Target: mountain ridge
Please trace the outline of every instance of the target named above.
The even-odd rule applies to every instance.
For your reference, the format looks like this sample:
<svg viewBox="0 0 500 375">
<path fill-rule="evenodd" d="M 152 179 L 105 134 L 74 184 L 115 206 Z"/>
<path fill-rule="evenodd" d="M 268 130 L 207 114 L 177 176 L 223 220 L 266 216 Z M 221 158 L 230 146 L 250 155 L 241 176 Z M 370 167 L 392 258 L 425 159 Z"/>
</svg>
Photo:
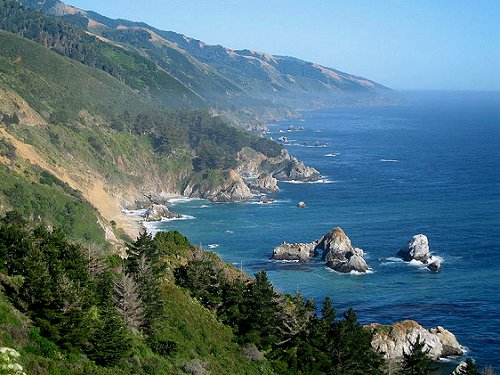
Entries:
<svg viewBox="0 0 500 375">
<path fill-rule="evenodd" d="M 171 31 L 160 30 L 145 23 L 119 19 L 112 19 L 95 12 L 80 9 L 56 0 L 39 1 L 35 0 L 20 0 L 21 3 L 61 18 L 93 34 L 147 57 L 205 100 L 208 106 L 242 123 L 255 122 L 264 122 L 289 116 L 305 110 L 344 106 L 364 106 L 394 104 L 396 95 L 393 91 L 371 80 L 317 64 L 288 56 L 273 55 L 248 49 L 236 50 L 217 45 L 210 45 L 200 40 Z"/>
</svg>

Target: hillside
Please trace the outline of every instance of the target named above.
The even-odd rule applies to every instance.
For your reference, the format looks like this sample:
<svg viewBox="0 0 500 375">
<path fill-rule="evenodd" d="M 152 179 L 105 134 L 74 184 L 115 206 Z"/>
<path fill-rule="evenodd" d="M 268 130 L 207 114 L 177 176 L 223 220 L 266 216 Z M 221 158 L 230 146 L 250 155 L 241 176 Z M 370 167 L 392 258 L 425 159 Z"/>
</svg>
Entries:
<svg viewBox="0 0 500 375">
<path fill-rule="evenodd" d="M 208 105 L 235 118 L 244 123 L 253 122 L 257 119 L 266 120 L 283 117 L 295 113 L 299 110 L 307 110 L 328 107 L 362 105 L 372 105 L 393 103 L 396 97 L 392 91 L 372 81 L 316 64 L 285 56 L 275 56 L 260 52 L 245 50 L 234 50 L 219 46 L 208 45 L 202 42 L 171 31 L 158 30 L 146 24 L 124 20 L 114 20 L 91 11 L 85 11 L 65 4 L 60 1 L 46 1 L 42 3 L 36 1 L 22 0 L 23 3 L 59 17 L 86 30 L 101 39 L 146 56 L 203 98 Z"/>
</svg>

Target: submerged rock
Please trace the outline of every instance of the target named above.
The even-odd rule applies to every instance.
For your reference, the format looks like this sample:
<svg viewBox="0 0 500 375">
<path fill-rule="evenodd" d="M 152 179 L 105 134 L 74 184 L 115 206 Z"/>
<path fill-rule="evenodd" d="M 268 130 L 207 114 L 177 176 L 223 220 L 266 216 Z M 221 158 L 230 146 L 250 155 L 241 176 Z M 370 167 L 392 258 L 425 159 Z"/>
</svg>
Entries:
<svg viewBox="0 0 500 375">
<path fill-rule="evenodd" d="M 427 265 L 427 267 L 430 271 L 435 272 L 439 272 L 441 268 L 441 262 L 438 258 Z"/>
<path fill-rule="evenodd" d="M 452 333 L 440 327 L 432 330 L 427 330 L 416 322 L 411 320 L 404 321 L 395 323 L 389 326 L 385 326 L 378 324 L 372 324 L 368 326 L 373 333 L 371 345 L 375 350 L 383 355 L 387 360 L 401 360 L 404 353 L 410 353 L 413 344 L 418 340 L 424 343 L 424 350 L 429 350 L 429 355 L 433 360 L 453 355 L 459 355 L 463 354 L 463 350 L 460 346 Z"/>
<path fill-rule="evenodd" d="M 271 259 L 278 260 L 286 260 L 293 261 L 306 262 L 315 255 L 316 242 L 310 243 L 299 243 L 291 244 L 284 242 L 273 250 L 273 254 Z"/>
<path fill-rule="evenodd" d="M 152 204 L 148 209 L 144 215 L 144 219 L 149 222 L 154 221 L 161 221 L 162 219 L 166 219 L 179 218 L 182 216 L 170 211 L 165 205 L 156 204 Z"/>
<path fill-rule="evenodd" d="M 362 249 L 353 247 L 349 238 L 340 227 L 336 227 L 320 239 L 317 248 L 323 250 L 323 258 L 325 259 L 327 266 L 338 272 L 347 273 L 354 271 L 363 273 L 369 270 L 369 268 L 364 258 L 364 253 Z"/>
<path fill-rule="evenodd" d="M 265 195 L 264 195 L 260 197 L 259 200 L 262 203 L 264 203 L 269 204 L 267 203 L 272 203 L 276 200 Z"/>
</svg>

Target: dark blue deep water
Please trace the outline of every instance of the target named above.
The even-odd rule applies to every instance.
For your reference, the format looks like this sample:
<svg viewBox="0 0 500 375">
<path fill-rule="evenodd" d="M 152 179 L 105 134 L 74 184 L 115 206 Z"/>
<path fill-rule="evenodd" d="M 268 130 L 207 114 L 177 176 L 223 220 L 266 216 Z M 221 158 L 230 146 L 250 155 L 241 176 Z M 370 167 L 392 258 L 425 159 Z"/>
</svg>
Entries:
<svg viewBox="0 0 500 375">
<path fill-rule="evenodd" d="M 174 206 L 177 212 L 194 216 L 191 220 L 160 223 L 161 230 L 179 230 L 197 245 L 219 244 L 215 250 L 224 260 L 242 266 L 249 273 L 265 268 L 278 290 L 294 293 L 298 290 L 308 297 L 318 300 L 330 295 L 340 312 L 352 305 L 363 323 L 373 322 L 388 323 L 404 319 L 414 319 L 427 328 L 440 325 L 452 331 L 481 366 L 489 364 L 500 370 L 500 93 L 430 93 L 406 93 L 407 105 L 398 107 L 355 109 L 340 109 L 305 113 L 302 119 L 294 119 L 270 125 L 270 136 L 276 138 L 284 134 L 290 141 L 288 148 L 291 153 L 319 170 L 326 181 L 318 184 L 299 184 L 281 183 L 276 203 L 268 205 L 246 203 L 234 204 L 215 204 L 205 201 L 176 202 Z M 341 226 L 356 246 L 364 249 L 373 273 L 359 276 L 337 274 L 326 269 L 321 261 L 305 264 L 272 262 L 268 260 L 273 248 L 281 242 L 307 242 L 319 238 L 335 226 Z M 418 232 L 428 235 L 432 252 L 444 260 L 442 271 L 436 274 L 394 258 L 396 251 Z M 305 127 L 303 132 L 278 133 L 279 129 L 287 130 L 290 125 Z M 296 209 L 297 201 L 306 201 L 308 209 Z M 325 147 L 304 147 L 303 143 L 313 146 L 316 142 L 329 145 Z"/>
</svg>

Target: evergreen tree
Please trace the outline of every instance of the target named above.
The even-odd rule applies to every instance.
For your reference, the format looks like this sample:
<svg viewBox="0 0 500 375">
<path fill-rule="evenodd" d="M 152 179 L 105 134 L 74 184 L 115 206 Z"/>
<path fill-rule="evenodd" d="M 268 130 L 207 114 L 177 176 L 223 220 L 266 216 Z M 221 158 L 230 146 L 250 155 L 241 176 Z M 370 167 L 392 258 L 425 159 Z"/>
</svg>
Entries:
<svg viewBox="0 0 500 375">
<path fill-rule="evenodd" d="M 276 294 L 272 285 L 269 280 L 265 271 L 260 271 L 255 274 L 255 280 L 249 287 L 243 308 L 246 319 L 242 325 L 241 330 L 244 336 L 244 341 L 255 343 L 259 347 L 263 349 L 268 349 L 276 340 L 276 327 L 277 309 Z"/>
<path fill-rule="evenodd" d="M 430 375 L 434 368 L 433 368 L 429 354 L 430 349 L 425 349 L 425 343 L 422 341 L 420 335 L 415 342 L 411 346 L 409 353 L 403 352 L 403 360 L 401 374 L 404 375 Z"/>
<path fill-rule="evenodd" d="M 478 367 L 477 366 L 474 362 L 472 358 L 467 358 L 464 366 L 461 366 L 455 373 L 455 375 L 481 375 L 481 372 L 480 372 Z"/>
<path fill-rule="evenodd" d="M 371 344 L 372 335 L 370 331 L 359 325 L 355 311 L 350 308 L 344 314 L 344 318 L 335 323 L 330 335 L 329 340 L 330 353 L 333 364 L 333 372 L 336 374 L 363 374 L 367 373 L 374 374 L 382 374 L 380 369 L 384 362 L 382 357 L 372 349 Z"/>
<path fill-rule="evenodd" d="M 132 277 L 121 271 L 116 280 L 114 280 L 114 290 L 113 301 L 116 309 L 130 331 L 135 333 L 139 332 L 144 323 L 144 313 L 143 304 L 139 294 L 139 289 L 136 283 Z"/>
</svg>

